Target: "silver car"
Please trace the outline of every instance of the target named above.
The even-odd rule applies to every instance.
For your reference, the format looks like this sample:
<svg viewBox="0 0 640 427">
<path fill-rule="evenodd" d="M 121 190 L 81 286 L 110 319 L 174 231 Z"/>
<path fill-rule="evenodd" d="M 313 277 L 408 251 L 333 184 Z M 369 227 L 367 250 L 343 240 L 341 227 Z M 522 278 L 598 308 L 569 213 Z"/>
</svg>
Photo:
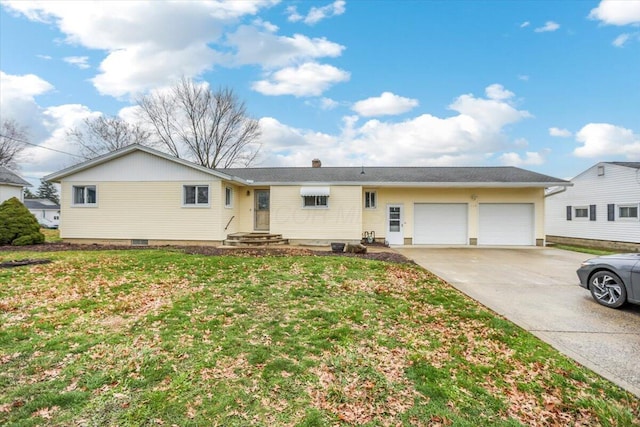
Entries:
<svg viewBox="0 0 640 427">
<path fill-rule="evenodd" d="M 596 301 L 606 307 L 617 308 L 627 303 L 640 304 L 640 253 L 629 253 L 596 257 L 583 262 L 577 272 L 581 286 L 589 290 Z"/>
</svg>

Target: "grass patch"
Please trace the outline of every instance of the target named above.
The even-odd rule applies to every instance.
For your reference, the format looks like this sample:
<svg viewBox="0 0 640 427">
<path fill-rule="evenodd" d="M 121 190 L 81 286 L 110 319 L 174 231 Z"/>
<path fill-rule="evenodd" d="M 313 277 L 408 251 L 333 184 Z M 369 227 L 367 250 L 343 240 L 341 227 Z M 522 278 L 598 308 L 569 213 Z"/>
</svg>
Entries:
<svg viewBox="0 0 640 427">
<path fill-rule="evenodd" d="M 585 253 L 598 256 L 606 255 L 610 255 L 619 253 L 622 251 L 616 251 L 601 249 L 597 249 L 585 247 L 565 245 L 558 244 L 553 246 L 555 248 L 570 251 L 576 252 Z"/>
<path fill-rule="evenodd" d="M 45 242 L 48 243 L 58 243 L 64 241 L 62 240 L 64 239 L 60 238 L 60 233 L 58 229 L 49 229 L 41 228 L 40 231 L 45 237 Z"/>
<path fill-rule="evenodd" d="M 638 399 L 563 356 L 525 331 L 494 315 L 419 267 L 340 257 L 246 257 L 186 255 L 174 250 L 140 250 L 132 251 L 62 252 L 0 252 L 0 259 L 47 256 L 53 263 L 0 271 L 0 425 L 223 425 L 227 426 L 442 425 L 633 425 L 640 422 Z"/>
</svg>

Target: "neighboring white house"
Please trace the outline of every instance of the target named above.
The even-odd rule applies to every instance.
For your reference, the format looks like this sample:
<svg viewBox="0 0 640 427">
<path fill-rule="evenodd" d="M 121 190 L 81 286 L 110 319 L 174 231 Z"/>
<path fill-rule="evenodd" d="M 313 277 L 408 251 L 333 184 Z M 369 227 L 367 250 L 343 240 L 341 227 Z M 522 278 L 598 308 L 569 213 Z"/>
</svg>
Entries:
<svg viewBox="0 0 640 427">
<path fill-rule="evenodd" d="M 54 202 L 50 200 L 46 199 L 25 199 L 23 203 L 29 210 L 37 219 L 45 219 L 49 221 L 53 224 L 57 226 L 59 225 L 60 213 L 60 206 Z"/>
<path fill-rule="evenodd" d="M 24 200 L 23 195 L 23 189 L 32 185 L 10 170 L 3 166 L 0 166 L 0 203 L 13 197 L 15 197 L 22 201 Z"/>
<path fill-rule="evenodd" d="M 589 245 L 616 247 L 625 247 L 620 244 L 614 244 L 610 242 L 622 242 L 640 244 L 640 162 L 601 162 L 583 172 L 571 180 L 574 186 L 559 188 L 546 194 L 545 218 L 547 241 L 559 243 L 581 243 Z"/>
<path fill-rule="evenodd" d="M 385 240 L 391 244 L 498 245 L 516 245 L 531 246 L 544 244 L 544 191 L 547 187 L 570 185 L 567 181 L 512 167 L 323 167 L 316 159 L 311 167 L 279 168 L 209 169 L 143 146 L 133 145 L 46 176 L 45 180 L 61 183 L 61 207 L 60 235 L 65 241 L 82 243 L 157 244 L 218 244 L 232 234 L 260 232 L 279 235 L 292 242 L 306 242 L 359 241 L 365 232 L 375 234 L 377 240 Z"/>
</svg>

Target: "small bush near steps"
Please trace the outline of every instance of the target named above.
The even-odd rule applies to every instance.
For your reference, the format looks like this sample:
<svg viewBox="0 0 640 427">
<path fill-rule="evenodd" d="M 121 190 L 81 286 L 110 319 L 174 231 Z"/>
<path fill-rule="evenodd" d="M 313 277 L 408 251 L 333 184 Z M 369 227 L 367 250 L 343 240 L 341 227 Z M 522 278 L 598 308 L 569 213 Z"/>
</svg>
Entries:
<svg viewBox="0 0 640 427">
<path fill-rule="evenodd" d="M 0 244 L 4 245 L 9 244 L 16 246 L 39 244 L 44 242 L 44 236 L 40 231 L 40 225 L 35 217 L 17 198 L 13 197 L 0 204 Z"/>
</svg>

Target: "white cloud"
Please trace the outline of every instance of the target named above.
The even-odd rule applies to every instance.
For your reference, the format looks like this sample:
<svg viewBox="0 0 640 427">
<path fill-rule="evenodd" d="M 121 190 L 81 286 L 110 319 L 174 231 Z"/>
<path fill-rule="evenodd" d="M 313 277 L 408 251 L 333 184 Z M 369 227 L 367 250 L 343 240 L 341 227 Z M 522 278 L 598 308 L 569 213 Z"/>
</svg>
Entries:
<svg viewBox="0 0 640 427">
<path fill-rule="evenodd" d="M 262 119 L 263 141 L 263 164 L 294 166 L 307 166 L 311 159 L 319 157 L 325 165 L 370 165 L 406 165 L 410 166 L 429 165 L 460 165 L 483 164 L 494 157 L 486 153 L 495 153 L 495 159 L 501 161 L 500 154 L 509 144 L 503 128 L 531 116 L 528 112 L 516 109 L 504 100 L 477 98 L 472 95 L 461 95 L 448 107 L 457 114 L 444 118 L 424 114 L 398 122 L 371 119 L 360 123 L 357 115 L 343 117 L 343 126 L 339 134 L 333 135 L 292 128 L 274 119 Z M 544 155 L 538 152 L 538 156 L 531 154 L 521 159 L 522 164 L 539 164 Z M 515 145 L 523 146 L 525 142 L 517 140 Z"/>
<path fill-rule="evenodd" d="M 236 54 L 228 60 L 235 65 L 258 64 L 268 68 L 282 67 L 322 57 L 337 57 L 341 55 L 345 47 L 322 38 L 310 38 L 296 33 L 293 37 L 279 36 L 274 34 L 270 31 L 262 31 L 258 28 L 251 26 L 242 26 L 227 36 L 227 42 L 236 48 Z"/>
<path fill-rule="evenodd" d="M 0 71 L 0 108 L 2 119 L 9 119 L 17 121 L 20 125 L 26 127 L 28 131 L 30 140 L 37 140 L 48 133 L 44 126 L 43 110 L 37 103 L 35 97 L 45 94 L 55 89 L 52 84 L 33 74 L 21 75 L 11 75 Z"/>
<path fill-rule="evenodd" d="M 522 81 L 529 81 L 530 77 L 531 76 L 525 75 L 518 75 L 517 78 Z"/>
<path fill-rule="evenodd" d="M 40 59 L 47 60 L 51 60 L 52 58 L 52 57 L 48 55 L 38 54 L 39 55 L 35 55 Z"/>
<path fill-rule="evenodd" d="M 81 69 L 87 69 L 91 67 L 88 63 L 89 56 L 69 56 L 71 57 L 67 57 L 63 58 L 64 61 Z"/>
<path fill-rule="evenodd" d="M 572 132 L 569 131 L 569 130 L 556 127 L 553 127 L 549 128 L 549 134 L 550 136 L 559 137 L 563 137 L 565 138 L 573 136 Z"/>
<path fill-rule="evenodd" d="M 574 154 L 578 157 L 597 158 L 601 160 L 610 159 L 617 157 L 623 157 L 629 160 L 640 160 L 640 135 L 634 133 L 632 130 L 606 123 L 589 123 L 576 133 L 576 140 L 583 145 L 574 150 Z"/>
<path fill-rule="evenodd" d="M 530 26 L 530 22 L 528 21 L 523 22 L 521 25 L 520 23 L 520 28 L 525 28 L 529 26 Z"/>
<path fill-rule="evenodd" d="M 630 36 L 628 33 L 626 33 L 619 35 L 612 43 L 613 45 L 617 47 L 621 47 L 629 40 Z"/>
<path fill-rule="evenodd" d="M 194 76 L 206 69 L 213 60 L 215 55 L 213 51 L 202 45 L 196 45 L 177 51 L 165 50 L 148 50 L 136 48 L 126 49 L 113 52 L 101 63 L 99 68 L 101 72 L 91 80 L 98 91 L 102 94 L 106 94 L 116 97 L 124 97 L 128 95 L 136 95 L 142 92 L 159 86 L 172 84 L 183 76 Z M 175 66 L 180 63 L 180 67 Z"/>
<path fill-rule="evenodd" d="M 624 33 L 615 38 L 612 44 L 616 47 L 622 47 L 630 41 L 632 40 L 636 40 L 640 41 L 640 32 L 635 32 L 633 33 Z"/>
<path fill-rule="evenodd" d="M 502 85 L 498 84 L 492 84 L 485 89 L 485 92 L 488 98 L 496 100 L 504 100 L 512 98 L 514 95 L 514 93 L 510 91 L 505 89 Z"/>
<path fill-rule="evenodd" d="M 265 95 L 293 95 L 297 97 L 306 96 L 318 96 L 334 84 L 350 80 L 350 73 L 332 66 L 309 62 L 296 67 L 287 67 L 267 75 L 267 79 L 259 81 L 253 83 L 252 88 L 257 91 Z"/>
<path fill-rule="evenodd" d="M 346 2 L 343 0 L 337 0 L 330 4 L 322 7 L 312 7 L 306 16 L 299 14 L 295 6 L 290 6 L 287 8 L 288 20 L 291 22 L 297 22 L 302 21 L 308 25 L 312 25 L 330 17 L 341 15 L 345 12 L 345 8 Z"/>
<path fill-rule="evenodd" d="M 636 25 L 640 24 L 640 2 L 636 0 L 626 0 L 622 1 L 603 0 L 596 8 L 592 9 L 589 15 L 590 19 L 601 21 L 604 24 L 620 26 L 629 25 Z"/>
<path fill-rule="evenodd" d="M 419 104 L 417 100 L 396 95 L 390 92 L 384 92 L 378 97 L 373 97 L 363 100 L 357 102 L 353 105 L 352 110 L 365 117 L 388 115 L 395 115 L 402 114 L 414 108 Z"/>
<path fill-rule="evenodd" d="M 545 158 L 543 154 L 538 152 L 526 152 L 523 158 L 519 153 L 512 152 L 508 152 L 499 156 L 499 160 L 503 165 L 512 166 L 523 166 L 540 165 L 545 162 Z"/>
<path fill-rule="evenodd" d="M 544 26 L 536 28 L 534 31 L 539 33 L 540 32 L 553 32 L 559 29 L 560 27 L 561 26 L 557 23 L 553 21 L 547 21 Z"/>
<path fill-rule="evenodd" d="M 14 13 L 22 14 L 32 20 L 56 25 L 66 36 L 65 42 L 95 50 L 105 51 L 105 57 L 99 68 L 101 72 L 92 80 L 100 93 L 118 97 L 139 92 L 155 86 L 167 83 L 169 79 L 184 75 L 191 77 L 210 69 L 218 59 L 221 63 L 229 58 L 215 51 L 213 46 L 221 42 L 222 35 L 227 26 L 235 24 L 243 16 L 254 15 L 261 9 L 275 4 L 279 0 L 260 0 L 230 1 L 221 0 L 211 2 L 195 1 L 173 2 L 142 2 L 105 1 L 99 2 L 18 1 L 3 2 L 3 6 Z"/>
<path fill-rule="evenodd" d="M 10 101 L 18 99 L 28 99 L 33 100 L 33 97 L 47 93 L 55 88 L 48 82 L 33 74 L 19 75 L 11 75 L 0 71 L 0 86 L 2 87 L 2 91 L 0 91 L 0 99 Z"/>
<path fill-rule="evenodd" d="M 323 97 L 320 101 L 320 108 L 324 110 L 331 110 L 337 108 L 340 104 L 340 103 L 332 99 Z"/>
</svg>

